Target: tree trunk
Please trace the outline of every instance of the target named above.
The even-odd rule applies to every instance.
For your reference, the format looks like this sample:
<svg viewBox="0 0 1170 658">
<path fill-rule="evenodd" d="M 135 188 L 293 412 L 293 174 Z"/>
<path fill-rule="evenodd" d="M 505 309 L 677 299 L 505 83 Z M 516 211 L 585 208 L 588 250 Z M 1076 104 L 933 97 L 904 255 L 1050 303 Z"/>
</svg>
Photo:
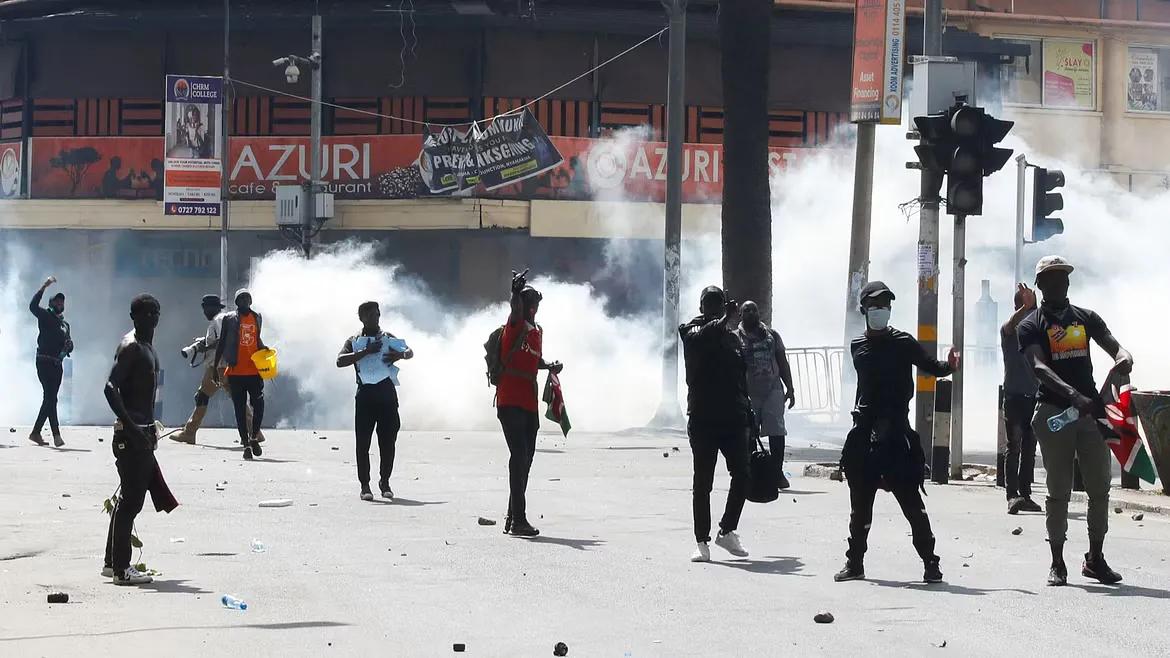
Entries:
<svg viewBox="0 0 1170 658">
<path fill-rule="evenodd" d="M 740 302 L 750 299 L 757 302 L 763 319 L 770 323 L 772 297 L 771 226 L 768 154 L 768 89 L 772 0 L 721 0 L 719 11 L 722 87 L 724 101 L 723 166 L 724 185 L 722 209 L 722 266 L 725 290 Z"/>
</svg>

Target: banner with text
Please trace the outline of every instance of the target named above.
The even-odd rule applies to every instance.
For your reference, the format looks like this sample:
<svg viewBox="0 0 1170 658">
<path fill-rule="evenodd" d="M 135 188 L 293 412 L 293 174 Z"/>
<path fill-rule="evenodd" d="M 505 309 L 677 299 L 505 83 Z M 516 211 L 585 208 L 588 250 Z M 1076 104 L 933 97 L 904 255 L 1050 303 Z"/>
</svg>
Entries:
<svg viewBox="0 0 1170 658">
<path fill-rule="evenodd" d="M 33 137 L 29 144 L 29 197 L 46 199 L 93 198 L 163 200 L 163 161 L 157 156 L 165 141 L 160 137 Z M 550 137 L 560 163 L 533 175 L 486 192 L 480 187 L 477 196 L 506 199 L 554 199 L 664 202 L 666 181 L 666 143 L 613 139 Z M 434 196 L 424 182 L 417 165 L 422 144 L 422 135 L 325 136 L 322 141 L 322 181 L 338 199 L 408 199 Z M 308 137 L 240 137 L 230 139 L 229 195 L 234 200 L 271 200 L 278 185 L 298 185 L 309 177 L 310 150 Z M 722 197 L 724 174 L 721 144 L 685 144 L 683 162 L 683 198 L 685 203 L 719 203 Z M 775 175 L 811 149 L 770 147 L 768 164 Z"/>
<path fill-rule="evenodd" d="M 1095 68 L 1094 41 L 1062 41 L 1045 39 L 1043 43 L 1043 106 L 1048 107 L 1061 107 L 1083 109 L 1094 109 L 1094 72 Z"/>
<path fill-rule="evenodd" d="M 221 77 L 166 75 L 165 168 L 163 190 L 165 215 L 220 215 L 221 169 L 221 145 L 223 85 Z"/>
<path fill-rule="evenodd" d="M 855 122 L 874 122 L 886 124 L 899 124 L 901 120 L 905 31 L 905 0 L 856 0 L 854 19 L 854 34 L 851 88 L 851 102 L 850 121 Z"/>
<path fill-rule="evenodd" d="M 423 137 L 423 147 L 418 159 L 419 173 L 431 194 L 465 192 L 480 185 L 488 191 L 511 185 L 541 174 L 559 165 L 563 159 L 555 146 L 533 115 L 526 108 L 522 113 L 497 117 L 483 131 L 474 126 L 467 132 L 448 126 L 433 132 L 428 125 Z"/>
</svg>

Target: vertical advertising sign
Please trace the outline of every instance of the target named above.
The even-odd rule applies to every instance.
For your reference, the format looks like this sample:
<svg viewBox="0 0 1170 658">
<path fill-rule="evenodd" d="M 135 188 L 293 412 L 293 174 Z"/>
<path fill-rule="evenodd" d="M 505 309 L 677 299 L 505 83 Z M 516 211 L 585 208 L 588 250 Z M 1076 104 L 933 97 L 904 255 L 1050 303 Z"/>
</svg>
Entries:
<svg viewBox="0 0 1170 658">
<path fill-rule="evenodd" d="M 1141 49 L 1130 47 L 1129 52 L 1129 68 L 1127 88 L 1127 110 L 1141 112 L 1156 111 L 1160 110 L 1160 89 L 1161 81 L 1158 71 L 1158 52 L 1151 49 Z"/>
<path fill-rule="evenodd" d="M 219 132 L 224 129 L 222 122 L 223 83 L 221 77 L 166 75 L 166 105 L 164 209 L 166 215 L 220 215 L 221 158 Z"/>
<path fill-rule="evenodd" d="M 897 125 L 901 122 L 903 86 L 903 69 L 905 34 L 905 0 L 856 0 L 855 10 L 850 119 L 853 123 L 868 122 Z"/>
</svg>

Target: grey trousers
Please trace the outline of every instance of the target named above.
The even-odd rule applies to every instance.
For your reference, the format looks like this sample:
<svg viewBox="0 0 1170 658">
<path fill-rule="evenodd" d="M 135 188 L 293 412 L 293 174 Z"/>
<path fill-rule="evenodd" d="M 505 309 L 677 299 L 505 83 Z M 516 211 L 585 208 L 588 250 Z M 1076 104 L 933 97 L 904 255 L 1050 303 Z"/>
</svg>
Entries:
<svg viewBox="0 0 1170 658">
<path fill-rule="evenodd" d="M 1083 417 L 1054 433 L 1048 429 L 1047 419 L 1063 412 L 1064 408 L 1048 403 L 1040 403 L 1033 418 L 1032 427 L 1041 450 L 1047 481 L 1046 520 L 1049 542 L 1062 545 L 1066 539 L 1068 506 L 1074 478 L 1074 460 L 1079 463 L 1088 501 L 1087 524 L 1090 541 L 1103 541 L 1108 529 L 1109 495 L 1111 480 L 1111 453 L 1094 419 Z"/>
</svg>

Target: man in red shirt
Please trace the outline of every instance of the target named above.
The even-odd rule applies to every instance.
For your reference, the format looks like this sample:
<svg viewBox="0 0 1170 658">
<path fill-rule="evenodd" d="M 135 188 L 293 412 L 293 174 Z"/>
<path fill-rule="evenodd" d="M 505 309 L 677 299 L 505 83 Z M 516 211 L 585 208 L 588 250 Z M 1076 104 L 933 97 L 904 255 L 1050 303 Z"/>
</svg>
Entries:
<svg viewBox="0 0 1170 658">
<path fill-rule="evenodd" d="M 511 312 L 500 341 L 502 370 L 496 392 L 497 412 L 509 450 L 509 484 L 510 494 L 504 532 L 519 536 L 530 537 L 538 535 L 539 531 L 528 522 L 526 515 L 526 489 L 536 446 L 536 439 L 539 426 L 538 405 L 537 372 L 540 368 L 559 374 L 563 367 L 559 362 L 547 363 L 542 359 L 542 329 L 534 322 L 542 296 L 535 288 L 527 285 L 525 273 L 514 274 L 511 287 Z"/>
<path fill-rule="evenodd" d="M 222 334 L 216 349 L 214 365 L 215 381 L 219 382 L 221 361 L 226 363 L 227 382 L 233 403 L 239 436 L 244 449 L 243 457 L 246 461 L 263 454 L 258 435 L 263 422 L 264 408 L 263 381 L 251 356 L 260 350 L 267 349 L 261 336 L 263 320 L 261 315 L 252 309 L 252 298 L 248 289 L 240 289 L 235 295 L 236 311 L 225 315 L 222 322 Z M 252 410 L 252 422 L 249 428 L 247 421 L 247 407 L 250 399 Z"/>
</svg>

